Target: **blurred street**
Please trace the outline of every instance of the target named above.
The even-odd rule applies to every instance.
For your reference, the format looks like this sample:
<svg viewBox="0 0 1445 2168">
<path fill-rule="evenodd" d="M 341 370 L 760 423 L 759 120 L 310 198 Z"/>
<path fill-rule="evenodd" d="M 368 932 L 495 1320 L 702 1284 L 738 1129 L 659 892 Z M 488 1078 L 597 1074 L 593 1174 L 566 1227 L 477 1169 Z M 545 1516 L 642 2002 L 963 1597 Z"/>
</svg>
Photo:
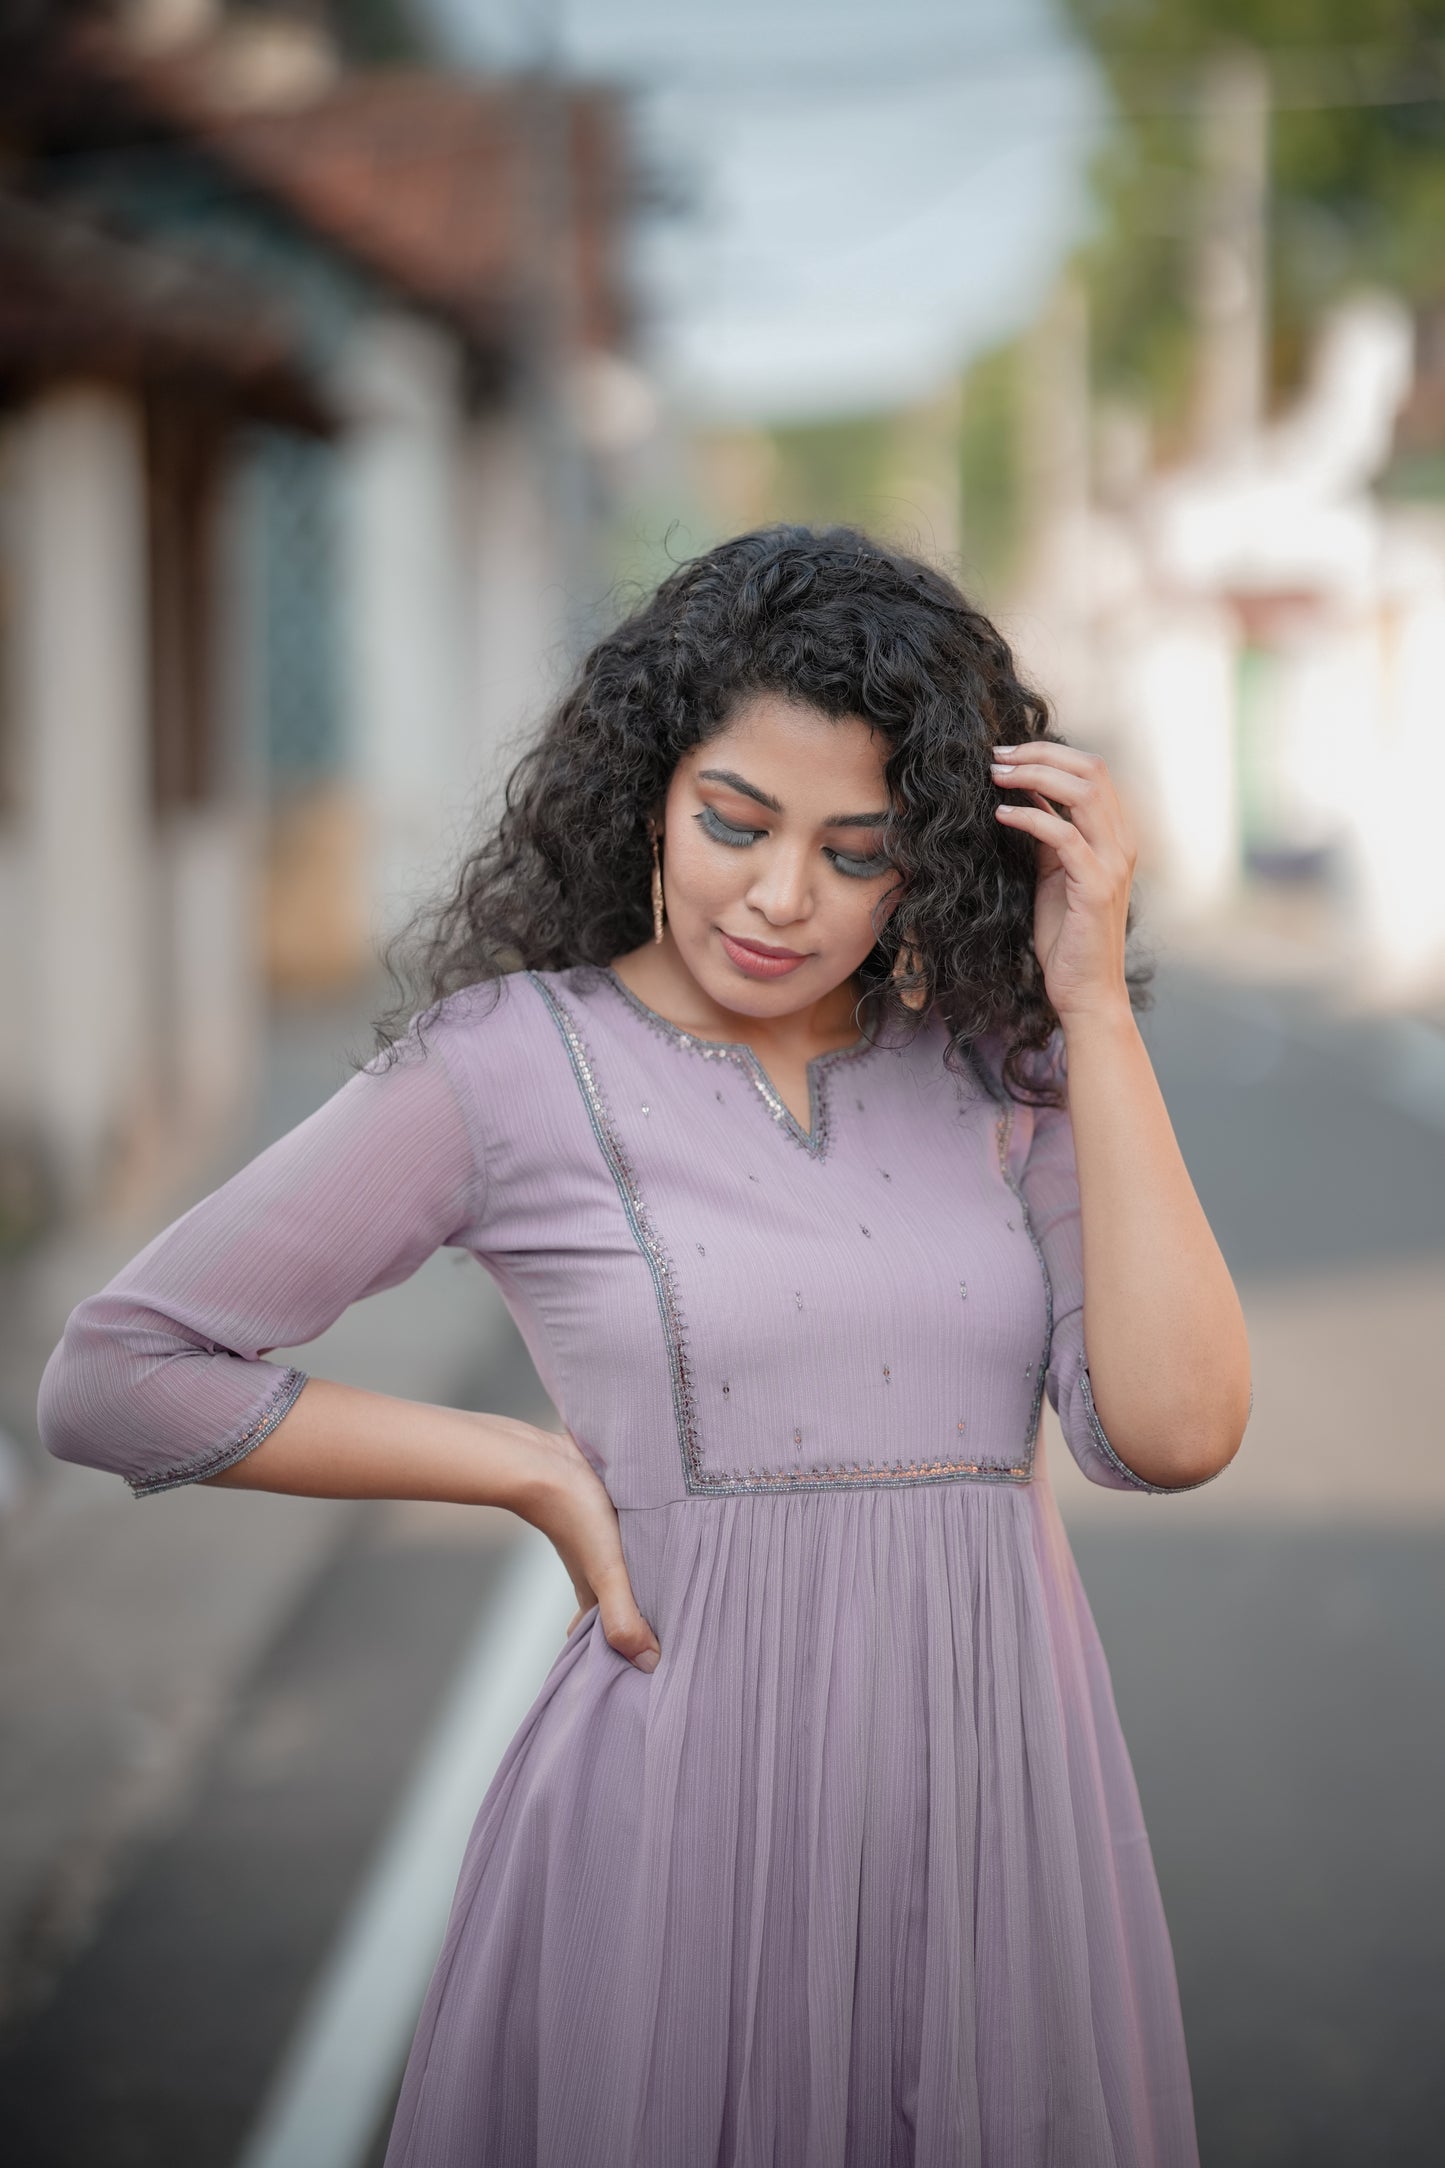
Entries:
<svg viewBox="0 0 1445 2168">
<path fill-rule="evenodd" d="M 1103 1492 L 1077 1477 L 1048 1414 L 1049 1463 L 1114 1674 L 1175 1939 L 1206 2168 L 1405 2168 L 1433 2161 L 1445 2092 L 1438 2050 L 1445 2010 L 1438 1932 L 1445 1892 L 1437 1835 L 1445 1809 L 1445 1692 L 1435 1655 L 1445 1618 L 1445 1484 L 1429 1356 L 1445 1294 L 1445 1040 L 1420 1020 L 1410 1028 L 1440 1062 L 1400 1105 L 1399 1021 L 1335 1020 L 1317 987 L 1228 979 L 1177 957 L 1143 1025 L 1201 1195 L 1247 1301 L 1254 1357 L 1256 1409 L 1240 1460 L 1212 1487 L 1175 1500 Z M 384 1880 L 422 1872 L 433 1906 L 450 1894 L 458 1854 L 406 1864 L 387 1850 L 442 1750 L 446 1698 L 470 1664 L 469 1707 L 503 1681 L 518 1715 L 545 1671 L 572 1605 L 550 1552 L 530 1629 L 518 1617 L 516 1524 L 441 1508 L 318 1508 L 310 1502 L 181 1493 L 139 1506 L 97 1476 L 38 1533 L 50 1570 L 27 1583 L 25 1543 L 7 1575 L 3 1724 L 11 1822 L 36 1831 L 30 1886 L 7 1891 L 16 1994 L 0 2055 L 5 2127 L 26 2168 L 257 2164 L 379 2161 L 398 2060 L 361 2086 L 378 2104 L 369 2140 L 307 2135 L 308 2061 L 324 2055 L 330 2011 L 402 2055 L 415 2009 L 367 2011 L 388 1989 L 355 1929 Z M 547 1417 L 525 1356 L 482 1275 L 440 1257 L 402 1288 L 357 1307 L 308 1357 L 317 1375 L 363 1366 L 385 1388 Z M 139 1811 L 115 1742 L 169 1720 L 175 1732 L 165 1796 Z M 186 1574 L 214 1576 L 222 1615 L 209 1648 L 166 1647 Z M 294 1032 L 279 1061 L 272 1102 L 323 1088 L 326 1048 Z M 466 1821 L 485 1785 L 473 1763 Z"/>
<path fill-rule="evenodd" d="M 1064 739 L 1103 756 L 1137 833 L 1140 931 L 1161 972 L 1144 1027 L 1197 1189 L 1246 1303 L 1256 1399 L 1242 1454 L 1218 1481 L 1175 1500 L 1088 1485 L 1044 1408 L 1044 1454 L 1109 1658 L 1174 1935 L 1206 2168 L 1434 2168 L 1445 2114 L 1444 1454 L 1435 1370 L 1445 1316 L 1445 908 L 1436 810 L 1445 792 L 1445 0 L 949 0 L 679 9 L 660 0 L 25 0 L 0 12 L 0 1185 L 0 2146 L 24 2168 L 375 2168 L 475 1808 L 563 1638 L 574 1594 L 549 1544 L 506 1513 L 180 1489 L 138 1503 L 118 1480 L 42 1450 L 36 1388 L 67 1317 L 154 1236 L 334 1092 L 392 996 L 381 955 L 466 873 L 465 929 L 517 958 L 509 876 L 485 872 L 507 790 L 588 646 L 680 563 L 747 529 L 844 522 L 929 561 L 993 621 Z M 497 1287 L 469 1256 L 447 1250 L 280 1361 L 384 1393 L 555 1422 Z"/>
<path fill-rule="evenodd" d="M 1256 1404 L 1240 1457 L 1214 1484 L 1180 1499 L 1122 1498 L 1085 1485 L 1057 1446 L 1049 1463 L 1111 1668 L 1174 1937 L 1205 2168 L 1345 2168 L 1346 2163 L 1424 2164 L 1437 2158 L 1445 2087 L 1439 2045 L 1445 2025 L 1445 1873 L 1438 1837 L 1445 1806 L 1445 1690 L 1437 1655 L 1445 1619 L 1445 1466 L 1433 1356 L 1445 1310 L 1445 1035 L 1416 1027 L 1416 1086 L 1407 1096 L 1398 1022 L 1330 1022 L 1314 995 L 1180 976 L 1145 1027 L 1188 1163 L 1244 1299 L 1251 1335 Z"/>
</svg>

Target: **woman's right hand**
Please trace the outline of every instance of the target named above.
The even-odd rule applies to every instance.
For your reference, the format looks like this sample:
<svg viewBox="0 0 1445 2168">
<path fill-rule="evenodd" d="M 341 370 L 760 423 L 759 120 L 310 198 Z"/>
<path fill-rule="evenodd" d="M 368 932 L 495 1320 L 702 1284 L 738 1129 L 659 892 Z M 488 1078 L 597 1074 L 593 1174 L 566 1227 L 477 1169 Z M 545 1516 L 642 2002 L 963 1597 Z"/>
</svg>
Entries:
<svg viewBox="0 0 1445 2168">
<path fill-rule="evenodd" d="M 636 1604 L 624 1558 L 616 1509 L 603 1482 L 569 1431 L 553 1432 L 531 1426 L 529 1465 L 513 1509 L 551 1540 L 572 1580 L 579 1607 L 567 1627 L 568 1635 L 595 1603 L 607 1642 L 644 1672 L 654 1670 L 661 1654 L 657 1638 Z"/>
</svg>

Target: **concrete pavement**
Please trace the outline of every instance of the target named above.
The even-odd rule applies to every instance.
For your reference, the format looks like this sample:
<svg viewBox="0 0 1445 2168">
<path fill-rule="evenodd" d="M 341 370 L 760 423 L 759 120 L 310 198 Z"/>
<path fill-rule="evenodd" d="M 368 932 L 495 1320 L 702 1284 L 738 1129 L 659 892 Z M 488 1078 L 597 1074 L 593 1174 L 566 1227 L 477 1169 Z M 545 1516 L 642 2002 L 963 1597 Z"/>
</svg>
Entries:
<svg viewBox="0 0 1445 2168">
<path fill-rule="evenodd" d="M 1239 1458 L 1215 1483 L 1176 1498 L 1108 1493 L 1079 1476 L 1046 1409 L 1048 1463 L 1109 1661 L 1174 1938 L 1206 2168 L 1423 2168 L 1437 2159 L 1445 2106 L 1445 1671 L 1445 1426 L 1440 1413 L 1438 1351 L 1445 1342 L 1445 1036 L 1426 1022 L 1349 1014 L 1327 980 L 1243 981 L 1174 966 L 1145 1028 L 1187 1161 L 1240 1289 L 1249 1328 L 1256 1403 Z"/>
<path fill-rule="evenodd" d="M 368 1046 L 366 1000 L 280 1011 L 267 1050 L 264 1098 L 250 1132 L 178 1181 L 173 1192 L 58 1237 L 10 1277 L 4 1329 L 5 1399 L 25 1479 L 16 1505 L 0 1522 L 0 2017 L 16 2015 L 40 1999 L 86 1939 L 139 1847 L 183 1812 L 239 1693 L 284 1624 L 369 1510 L 345 1501 L 304 1500 L 187 1488 L 137 1501 L 115 1477 L 50 1461 L 34 1439 L 34 1403 L 41 1370 L 72 1304 L 102 1283 L 157 1230 L 319 1103 L 346 1078 L 345 1048 Z M 493 1285 L 469 1258 L 442 1251 L 404 1285 L 355 1306 L 297 1357 L 308 1371 L 408 1397 L 467 1401 L 477 1391 L 536 1392 L 524 1356 L 521 1385 L 505 1382 L 516 1336 Z M 509 1516 L 455 1514 L 448 1539 L 487 1548 L 512 1533 Z"/>
</svg>

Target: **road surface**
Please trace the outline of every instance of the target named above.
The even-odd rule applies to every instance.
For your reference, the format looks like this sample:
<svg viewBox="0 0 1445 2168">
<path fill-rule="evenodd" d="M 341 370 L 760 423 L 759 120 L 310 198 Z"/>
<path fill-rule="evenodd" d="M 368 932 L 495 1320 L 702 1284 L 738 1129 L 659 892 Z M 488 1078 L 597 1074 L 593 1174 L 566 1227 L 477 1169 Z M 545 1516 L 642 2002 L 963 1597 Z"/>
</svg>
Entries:
<svg viewBox="0 0 1445 2168">
<path fill-rule="evenodd" d="M 1214 1486 L 1176 1499 L 1124 1496 L 1084 1484 L 1047 1423 L 1049 1461 L 1104 1642 L 1144 1801 L 1179 1964 L 1205 2168 L 1433 2168 L 1445 2115 L 1444 1666 L 1445 1463 L 1434 1383 L 1445 1312 L 1445 1044 L 1420 1027 L 1331 1019 L 1307 993 L 1232 985 L 1192 969 L 1171 971 L 1143 1025 L 1200 1195 L 1246 1300 L 1254 1359 L 1256 1410 L 1241 1458 Z M 467 1714 L 503 1673 L 524 1703 L 573 1607 L 549 1552 L 520 1596 L 511 1523 L 380 1506 L 354 1515 L 275 1619 L 182 1799 L 132 1856 L 82 1944 L 0 2037 L 1 2128 L 26 2168 L 327 2168 L 378 2164 L 413 2007 L 391 2008 L 376 1952 L 408 1891 L 425 1885 L 433 1914 L 449 1892 L 459 1828 L 486 1781 L 474 1758 L 507 1711 Z M 546 1418 L 523 1352 L 493 1321 L 459 1394 Z M 314 2122 L 328 2085 L 350 2089 L 323 2146 Z M 369 2043 L 366 2083 L 342 2076 L 348 2041 Z"/>
</svg>

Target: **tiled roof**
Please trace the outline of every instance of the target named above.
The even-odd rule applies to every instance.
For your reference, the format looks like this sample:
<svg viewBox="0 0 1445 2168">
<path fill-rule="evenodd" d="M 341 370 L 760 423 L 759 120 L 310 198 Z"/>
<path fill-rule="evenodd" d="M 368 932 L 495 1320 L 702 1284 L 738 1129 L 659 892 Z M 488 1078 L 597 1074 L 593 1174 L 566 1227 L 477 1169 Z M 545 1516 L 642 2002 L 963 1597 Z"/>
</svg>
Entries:
<svg viewBox="0 0 1445 2168">
<path fill-rule="evenodd" d="M 71 126 L 103 139 L 107 96 L 122 112 L 193 142 L 381 279 L 447 317 L 485 346 L 510 340 L 534 290 L 546 215 L 542 92 L 522 79 L 480 79 L 416 67 L 345 73 L 300 101 L 261 110 L 232 102 L 205 44 L 159 55 L 139 54 L 92 25 L 68 40 L 52 79 Z M 632 315 L 618 265 L 620 231 L 635 184 L 628 158 L 622 109 L 615 93 L 593 86 L 572 86 L 555 112 L 571 151 L 570 205 L 553 221 L 571 226 L 580 342 L 611 347 L 625 343 Z"/>
<path fill-rule="evenodd" d="M 176 253 L 121 239 L 85 219 L 0 192 L 0 382 L 29 385 L 59 373 L 88 372 L 135 381 L 183 381 L 208 387 L 255 417 L 322 434 L 335 427 L 338 420 L 312 378 L 285 319 L 270 302 L 245 285 Z"/>
</svg>

